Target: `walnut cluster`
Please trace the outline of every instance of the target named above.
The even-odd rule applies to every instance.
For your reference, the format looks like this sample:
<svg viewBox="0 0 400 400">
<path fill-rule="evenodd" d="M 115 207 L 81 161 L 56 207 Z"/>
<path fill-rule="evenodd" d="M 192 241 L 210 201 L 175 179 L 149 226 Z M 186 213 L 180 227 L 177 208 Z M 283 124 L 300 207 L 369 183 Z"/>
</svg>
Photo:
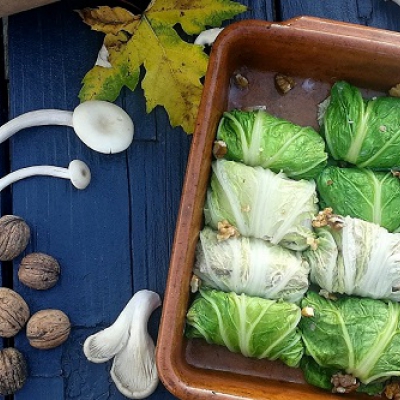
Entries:
<svg viewBox="0 0 400 400">
<path fill-rule="evenodd" d="M 56 347 L 65 342 L 69 336 L 71 328 L 71 324 L 67 315 L 62 311 L 53 309 L 41 310 L 31 316 L 29 307 L 25 300 L 15 291 L 5 287 L 0 287 L 0 338 L 12 338 L 25 327 L 27 338 L 31 346 L 40 349 L 48 349 Z M 18 273 L 18 277 L 21 283 L 33 289 L 44 290 L 51 288 L 57 283 L 61 270 L 58 262 L 53 256 L 38 252 L 27 254 L 20 262 Z M 6 215 L 0 218 L 0 261 L 10 261 L 21 255 L 25 250 L 30 240 L 31 232 L 27 223 L 20 217 L 13 215 Z M 10 395 L 16 392 L 24 385 L 27 375 L 27 364 L 22 354 L 17 349 L 9 347 L 0 351 L 0 395 Z"/>
</svg>

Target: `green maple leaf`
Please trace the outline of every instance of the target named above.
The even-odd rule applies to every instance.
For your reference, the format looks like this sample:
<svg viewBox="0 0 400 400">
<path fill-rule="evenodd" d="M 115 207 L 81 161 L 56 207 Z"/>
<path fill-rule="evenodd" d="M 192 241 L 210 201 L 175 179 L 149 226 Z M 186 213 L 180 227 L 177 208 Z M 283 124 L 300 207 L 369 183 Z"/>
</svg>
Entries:
<svg viewBox="0 0 400 400">
<path fill-rule="evenodd" d="M 131 91 L 136 88 L 140 78 L 140 67 L 144 66 L 145 72 L 142 84 L 146 99 L 146 110 L 150 113 L 158 104 L 166 109 L 172 126 L 181 126 L 188 134 L 193 132 L 203 87 L 200 80 L 206 73 L 208 58 L 201 46 L 188 43 L 181 39 L 174 27 L 178 23 L 187 34 L 197 34 L 209 27 L 219 27 L 224 20 L 231 18 L 247 9 L 244 5 L 228 0 L 154 0 L 142 15 L 135 15 L 120 7 L 111 8 L 105 6 L 94 9 L 86 9 L 79 11 L 83 21 L 94 29 L 105 33 L 104 45 L 107 50 L 107 66 L 96 65 L 85 75 L 79 96 L 82 101 L 97 99 L 113 101 L 117 98 L 122 88 L 126 85 Z"/>
</svg>

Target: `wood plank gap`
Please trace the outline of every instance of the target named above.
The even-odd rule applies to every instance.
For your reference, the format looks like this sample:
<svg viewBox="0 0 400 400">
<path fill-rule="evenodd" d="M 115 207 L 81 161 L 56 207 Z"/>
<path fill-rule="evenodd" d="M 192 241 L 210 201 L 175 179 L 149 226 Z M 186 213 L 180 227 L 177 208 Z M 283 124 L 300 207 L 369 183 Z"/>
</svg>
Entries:
<svg viewBox="0 0 400 400">
<path fill-rule="evenodd" d="M 4 124 L 8 120 L 9 110 L 8 71 L 8 17 L 1 18 L 0 33 L 0 125 Z M 1 276 L 2 286 L 6 287 L 13 288 L 13 262 L 1 262 Z M 8 141 L 0 145 L 0 157 L 1 161 L 0 170 L 3 175 L 9 173 L 11 169 L 10 161 L 9 146 Z M 0 211 L 1 215 L 12 214 L 12 206 L 11 191 L 10 187 L 6 187 L 1 193 Z M 2 338 L 2 348 L 10 347 L 14 347 L 14 338 Z M 6 400 L 14 400 L 14 395 L 8 395 L 3 397 Z"/>
<path fill-rule="evenodd" d="M 131 215 L 133 211 L 133 201 L 132 192 L 131 177 L 131 173 L 129 165 L 129 158 L 130 157 L 126 156 L 127 186 L 128 195 L 129 213 L 129 217 L 128 215 L 129 221 L 128 223 L 129 227 L 129 263 L 131 267 L 131 290 L 132 296 L 134 293 L 134 269 L 133 240 L 134 240 L 133 235 L 133 219 Z"/>
<path fill-rule="evenodd" d="M 279 22 L 283 21 L 282 20 L 282 18 L 281 9 L 282 9 L 281 4 L 281 0 L 274 0 L 272 1 L 273 15 L 273 20 Z"/>
<path fill-rule="evenodd" d="M 8 120 L 9 110 L 8 74 L 8 70 L 7 66 L 8 62 L 8 34 L 7 30 L 8 26 L 8 18 L 1 18 L 1 25 L 0 56 L 0 123 L 3 124 Z M 3 262 L 1 271 L 2 277 L 2 286 L 13 288 L 13 266 L 12 262 Z M 0 169 L 3 175 L 9 173 L 11 169 L 9 147 L 8 142 L 1 144 L 1 164 Z M 12 214 L 12 207 L 11 190 L 9 186 L 1 192 L 1 215 Z"/>
</svg>

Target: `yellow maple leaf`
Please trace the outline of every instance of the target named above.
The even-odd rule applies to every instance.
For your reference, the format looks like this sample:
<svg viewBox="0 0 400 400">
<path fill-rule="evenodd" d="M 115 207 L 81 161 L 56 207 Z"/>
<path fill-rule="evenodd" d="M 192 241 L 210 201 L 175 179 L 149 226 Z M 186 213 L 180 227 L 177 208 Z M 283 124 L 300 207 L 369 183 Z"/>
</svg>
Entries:
<svg viewBox="0 0 400 400">
<path fill-rule="evenodd" d="M 97 65 L 85 75 L 79 96 L 81 100 L 98 99 L 115 101 L 124 85 L 134 91 L 138 83 L 141 65 L 145 70 L 145 75 L 141 84 L 145 94 L 147 112 L 151 112 L 158 104 L 166 109 L 172 126 L 182 126 L 185 132 L 193 133 L 203 87 L 200 81 L 207 69 L 208 57 L 201 46 L 188 43 L 181 39 L 174 27 L 179 23 L 187 34 L 198 34 L 208 26 L 215 27 L 220 26 L 223 21 L 245 11 L 246 7 L 230 0 L 154 0 L 140 17 L 122 8 L 99 7 L 95 9 L 85 9 L 80 11 L 81 18 L 93 29 L 105 33 L 104 45 L 108 53 L 108 66 Z"/>
</svg>

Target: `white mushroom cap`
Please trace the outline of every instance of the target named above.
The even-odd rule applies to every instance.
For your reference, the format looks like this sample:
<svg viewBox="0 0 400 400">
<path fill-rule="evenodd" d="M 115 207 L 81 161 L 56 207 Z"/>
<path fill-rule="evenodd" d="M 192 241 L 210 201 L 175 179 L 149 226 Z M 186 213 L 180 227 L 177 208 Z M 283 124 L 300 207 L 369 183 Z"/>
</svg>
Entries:
<svg viewBox="0 0 400 400">
<path fill-rule="evenodd" d="M 82 103 L 76 107 L 73 113 L 73 126 L 75 131 L 78 136 L 87 146 L 96 151 L 106 154 L 122 152 L 127 149 L 132 142 L 134 131 L 134 126 L 132 121 L 128 114 L 120 107 L 110 102 L 97 100 L 90 100 Z"/>
<path fill-rule="evenodd" d="M 68 169 L 70 174 L 70 178 L 71 182 L 76 188 L 81 190 L 86 188 L 89 184 L 91 180 L 91 172 L 88 166 L 83 161 L 77 160 L 72 160 L 69 165 Z"/>
</svg>

